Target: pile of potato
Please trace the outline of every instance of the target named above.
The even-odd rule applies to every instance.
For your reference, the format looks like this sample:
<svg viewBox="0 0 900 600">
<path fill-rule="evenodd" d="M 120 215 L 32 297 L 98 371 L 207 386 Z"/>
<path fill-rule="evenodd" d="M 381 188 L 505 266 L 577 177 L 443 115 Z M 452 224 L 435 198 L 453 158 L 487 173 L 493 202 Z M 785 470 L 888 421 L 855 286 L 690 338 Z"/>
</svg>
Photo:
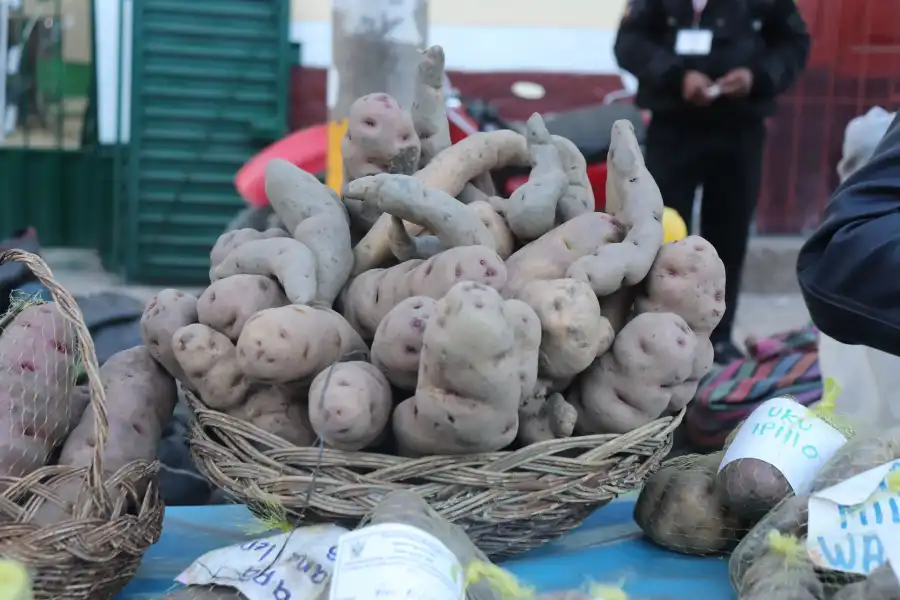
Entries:
<svg viewBox="0 0 900 600">
<path fill-rule="evenodd" d="M 91 465 L 97 443 L 89 386 L 79 378 L 84 359 L 78 352 L 73 328 L 60 311 L 56 302 L 32 304 L 23 308 L 9 320 L 0 335 L 0 416 L 5 423 L 0 432 L 0 472 L 3 476 L 23 478 L 48 465 L 83 467 Z M 151 462 L 156 459 L 157 444 L 177 402 L 176 382 L 150 355 L 145 347 L 139 346 L 113 355 L 99 371 L 106 394 L 106 412 L 108 435 L 102 456 L 104 472 L 108 477 L 136 460 Z M 45 487 L 41 494 L 47 498 L 27 521 L 42 527 L 85 515 L 86 499 L 82 495 L 86 482 L 86 476 L 43 481 Z M 133 472 L 117 482 L 131 488 L 127 493 L 119 488 L 110 490 L 114 504 L 118 502 L 136 510 L 142 503 L 147 481 L 134 481 Z"/>
<path fill-rule="evenodd" d="M 889 429 L 853 436 L 816 474 L 809 494 L 795 495 L 775 468 L 758 461 L 748 463 L 732 462 L 719 472 L 724 452 L 674 458 L 648 479 L 635 506 L 635 520 L 651 540 L 664 547 L 687 554 L 710 554 L 733 550 L 728 564 L 731 581 L 741 600 L 900 600 L 900 585 L 888 562 L 872 571 L 867 578 L 816 568 L 808 557 L 806 547 L 809 499 L 811 495 L 875 468 L 900 459 L 900 426 Z"/>
<path fill-rule="evenodd" d="M 341 196 L 285 160 L 273 160 L 266 167 L 266 192 L 284 228 L 234 231 L 222 235 L 211 252 L 210 285 L 199 298 L 177 290 L 163 290 L 149 303 L 142 320 L 144 339 L 153 357 L 209 407 L 241 419 L 296 445 L 308 445 L 320 438 L 327 447 L 349 451 L 378 448 L 408 456 L 474 454 L 580 434 L 625 433 L 685 407 L 714 360 L 709 335 L 724 313 L 724 268 L 711 244 L 696 236 L 663 246 L 663 199 L 645 164 L 631 123 L 615 123 L 609 155 L 608 213 L 596 212 L 583 157 L 569 140 L 549 134 L 540 115 L 531 116 L 524 135 L 510 130 L 477 133 L 451 146 L 442 90 L 443 50 L 434 46 L 421 54 L 416 101 L 408 111 L 384 92 L 364 96 L 353 104 L 342 146 L 345 174 Z M 498 197 L 490 182 L 490 171 L 510 166 L 531 167 L 531 177 L 508 198 Z"/>
</svg>

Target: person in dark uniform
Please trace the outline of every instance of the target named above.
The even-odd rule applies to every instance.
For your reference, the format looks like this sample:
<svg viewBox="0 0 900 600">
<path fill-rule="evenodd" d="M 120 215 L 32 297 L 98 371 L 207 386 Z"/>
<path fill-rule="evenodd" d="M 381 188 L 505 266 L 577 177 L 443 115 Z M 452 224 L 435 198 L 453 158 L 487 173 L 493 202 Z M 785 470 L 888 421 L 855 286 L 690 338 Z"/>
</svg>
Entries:
<svg viewBox="0 0 900 600">
<path fill-rule="evenodd" d="M 793 0 L 630 0 L 622 20 L 614 48 L 618 64 L 638 79 L 637 105 L 653 112 L 646 139 L 646 164 L 659 186 L 666 205 L 680 212 L 690 228 L 696 187 L 703 186 L 699 233 L 714 245 L 726 268 L 726 313 L 712 337 L 718 363 L 726 363 L 741 356 L 731 337 L 749 234 L 760 188 L 766 117 L 774 112 L 777 97 L 791 86 L 805 67 L 811 42 L 807 27 Z"/>
<path fill-rule="evenodd" d="M 825 334 L 845 344 L 868 346 L 900 357 L 900 116 L 895 118 L 869 161 L 839 186 L 826 208 L 822 224 L 803 246 L 798 258 L 797 270 L 799 284 L 814 324 Z"/>
</svg>

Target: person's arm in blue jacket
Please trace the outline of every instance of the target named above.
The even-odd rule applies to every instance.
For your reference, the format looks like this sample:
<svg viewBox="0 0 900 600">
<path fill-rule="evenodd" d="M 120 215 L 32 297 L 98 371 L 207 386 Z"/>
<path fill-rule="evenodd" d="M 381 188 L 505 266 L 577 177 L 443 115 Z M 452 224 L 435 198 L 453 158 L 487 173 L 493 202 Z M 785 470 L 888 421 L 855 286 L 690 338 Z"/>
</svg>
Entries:
<svg viewBox="0 0 900 600">
<path fill-rule="evenodd" d="M 804 245 L 799 256 L 797 270 L 799 283 L 814 324 L 824 333 L 841 342 L 868 346 L 900 356 L 900 118 L 895 118 L 869 162 L 851 176 L 837 189 L 827 207 L 822 225 Z"/>
</svg>

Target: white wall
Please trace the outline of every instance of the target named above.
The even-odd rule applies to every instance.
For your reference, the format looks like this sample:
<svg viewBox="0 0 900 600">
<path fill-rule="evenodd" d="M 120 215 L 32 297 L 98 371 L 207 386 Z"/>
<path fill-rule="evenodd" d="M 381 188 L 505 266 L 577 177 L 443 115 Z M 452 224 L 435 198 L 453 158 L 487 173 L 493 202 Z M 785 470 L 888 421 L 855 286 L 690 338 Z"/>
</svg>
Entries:
<svg viewBox="0 0 900 600">
<path fill-rule="evenodd" d="M 541 71 L 575 73 L 608 73 L 617 71 L 611 50 L 617 24 L 626 0 L 430 0 L 429 7 L 431 22 L 429 43 L 442 45 L 446 51 L 448 66 L 451 70 L 476 71 Z M 331 0 L 293 0 L 291 33 L 294 40 L 303 43 L 303 65 L 319 68 L 327 67 L 331 61 Z"/>
</svg>

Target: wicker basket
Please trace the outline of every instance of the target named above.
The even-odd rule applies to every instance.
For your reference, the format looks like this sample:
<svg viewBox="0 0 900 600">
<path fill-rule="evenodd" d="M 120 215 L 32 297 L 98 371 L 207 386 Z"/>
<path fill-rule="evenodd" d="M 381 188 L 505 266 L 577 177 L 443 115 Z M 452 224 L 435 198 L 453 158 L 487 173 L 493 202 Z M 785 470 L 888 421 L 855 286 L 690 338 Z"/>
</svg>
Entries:
<svg viewBox="0 0 900 600">
<path fill-rule="evenodd" d="M 112 597 L 133 577 L 144 553 L 159 537 L 162 527 L 163 507 L 156 481 L 157 464 L 138 461 L 131 463 L 105 480 L 110 489 L 105 488 L 101 460 L 108 433 L 108 423 L 105 391 L 101 384 L 95 349 L 79 308 L 72 296 L 55 282 L 48 267 L 38 256 L 18 250 L 0 252 L 0 265 L 12 261 L 23 262 L 50 291 L 61 313 L 72 325 L 80 358 L 90 386 L 96 439 L 92 464 L 88 467 L 46 466 L 22 478 L 2 477 L 0 481 L 6 486 L 0 497 L 0 556 L 21 562 L 32 571 L 34 599 L 104 600 Z M 42 528 L 30 522 L 44 502 L 50 502 L 54 484 L 75 478 L 82 481 L 78 516 L 73 520 Z M 110 492 L 120 490 L 138 507 L 138 514 L 128 514 L 127 502 L 112 502 Z M 147 488 L 140 495 L 135 490 Z"/>
<path fill-rule="evenodd" d="M 191 393 L 185 393 L 195 418 L 191 428 L 191 451 L 198 468 L 209 480 L 238 501 L 253 506 L 262 499 L 279 504 L 299 522 L 336 522 L 352 528 L 391 490 L 412 488 L 443 516 L 463 526 L 476 544 L 492 558 L 508 557 L 539 546 L 579 525 L 593 510 L 608 503 L 618 495 L 636 489 L 656 469 L 672 447 L 672 433 L 682 420 L 683 413 L 658 420 L 624 435 L 594 435 L 541 442 L 516 451 L 460 456 L 435 456 L 416 459 L 362 452 L 346 452 L 316 447 L 298 447 L 249 424 L 209 408 Z"/>
</svg>

